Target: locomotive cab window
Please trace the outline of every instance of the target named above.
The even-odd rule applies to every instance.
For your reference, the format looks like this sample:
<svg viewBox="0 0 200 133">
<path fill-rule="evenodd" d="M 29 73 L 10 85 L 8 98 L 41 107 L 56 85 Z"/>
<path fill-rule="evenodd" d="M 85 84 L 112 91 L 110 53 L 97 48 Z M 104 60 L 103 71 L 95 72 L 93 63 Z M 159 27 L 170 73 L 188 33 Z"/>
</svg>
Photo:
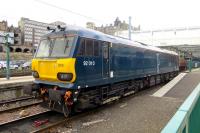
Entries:
<svg viewBox="0 0 200 133">
<path fill-rule="evenodd" d="M 86 56 L 93 56 L 93 40 L 87 39 L 85 43 L 86 45 L 86 51 L 85 52 Z"/>
<path fill-rule="evenodd" d="M 85 39 L 81 39 L 80 44 L 78 51 L 78 55 L 80 56 L 84 56 L 85 54 Z"/>
<path fill-rule="evenodd" d="M 82 38 L 80 42 L 80 46 L 79 46 L 77 55 L 80 56 L 99 56 L 99 41 L 92 40 L 90 39 L 84 39 Z"/>
<path fill-rule="evenodd" d="M 73 42 L 74 38 L 72 37 L 67 37 L 65 38 L 56 38 L 55 40 L 55 44 L 52 50 L 51 56 L 54 57 L 63 57 L 70 54 L 70 52 Z"/>
<path fill-rule="evenodd" d="M 38 48 L 37 52 L 35 56 L 37 59 L 37 57 L 41 58 L 54 57 L 68 57 L 70 54 L 72 46 L 74 43 L 74 37 L 72 36 L 68 37 L 61 37 L 49 38 L 42 40 L 41 41 Z"/>
</svg>

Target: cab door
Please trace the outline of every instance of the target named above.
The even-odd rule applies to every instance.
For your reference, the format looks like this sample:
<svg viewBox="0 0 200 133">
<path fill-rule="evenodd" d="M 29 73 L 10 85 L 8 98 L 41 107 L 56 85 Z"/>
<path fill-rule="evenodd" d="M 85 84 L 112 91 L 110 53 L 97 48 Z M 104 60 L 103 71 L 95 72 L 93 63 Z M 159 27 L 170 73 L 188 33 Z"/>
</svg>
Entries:
<svg viewBox="0 0 200 133">
<path fill-rule="evenodd" d="M 110 65 L 109 67 L 110 63 L 109 65 L 110 60 L 109 55 L 110 57 L 109 50 L 109 43 L 107 42 L 101 42 L 103 43 L 102 46 L 102 77 L 104 78 L 108 78 L 109 77 L 110 69 Z"/>
</svg>

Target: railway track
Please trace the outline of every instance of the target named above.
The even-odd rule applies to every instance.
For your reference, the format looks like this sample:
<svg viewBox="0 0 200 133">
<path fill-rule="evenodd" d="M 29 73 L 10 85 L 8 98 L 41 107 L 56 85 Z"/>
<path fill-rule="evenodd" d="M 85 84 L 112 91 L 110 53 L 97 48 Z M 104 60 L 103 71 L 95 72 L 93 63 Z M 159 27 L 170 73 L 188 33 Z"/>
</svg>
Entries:
<svg viewBox="0 0 200 133">
<path fill-rule="evenodd" d="M 34 97 L 30 96 L 24 96 L 22 97 L 13 99 L 2 101 L 0 101 L 0 114 L 4 112 L 18 110 L 22 108 L 25 108 L 30 106 L 37 105 L 43 102 L 42 101 L 42 100 L 35 99 Z"/>
<path fill-rule="evenodd" d="M 1 110 L 0 113 L 0 127 L 8 125 L 8 130 L 10 124 L 19 122 L 23 120 L 30 119 L 37 116 L 50 112 L 50 110 L 42 107 L 41 108 L 40 103 L 43 101 L 37 101 L 39 102 L 30 103 L 32 104 L 24 105 L 19 107 L 11 108 L 13 109 Z M 0 133 L 2 132 L 1 130 L 0 129 Z M 3 133 L 5 132 L 3 130 L 3 132 Z M 7 129 L 6 130 L 7 132 Z"/>
<path fill-rule="evenodd" d="M 98 112 L 110 106 L 118 102 L 116 102 L 112 104 L 108 104 L 91 109 L 89 109 L 79 113 L 77 113 L 71 116 L 68 117 L 70 118 L 65 118 L 63 114 L 51 111 L 46 111 L 48 112 L 43 113 L 24 119 L 22 119 L 18 121 L 13 121 L 12 123 L 8 123 L 6 124 L 1 128 L 0 129 L 0 133 L 11 133 L 15 130 L 18 130 L 19 132 L 20 133 L 23 131 L 25 132 L 23 133 L 51 133 L 58 132 L 59 128 L 64 125 L 66 127 L 71 127 L 69 126 L 73 120 L 74 121 L 75 121 L 86 116 L 90 116 L 88 115 L 93 114 L 96 112 Z M 43 121 L 47 120 L 48 118 L 48 122 L 40 125 L 41 126 L 36 127 L 34 126 L 34 122 L 37 121 Z M 129 96 L 125 98 L 131 98 Z M 26 128 L 26 130 L 23 129 Z M 18 133 L 17 131 L 16 133 Z"/>
<path fill-rule="evenodd" d="M 48 111 L 41 112 L 43 111 L 38 112 L 33 115 L 28 115 L 30 116 L 25 117 L 15 120 L 5 123 L 2 126 L 2 128 L 0 128 L 0 133 L 14 133 L 12 132 L 19 133 L 23 132 L 28 133 L 39 133 L 43 132 L 47 133 L 47 132 L 51 133 L 53 132 L 57 132 L 61 126 L 65 125 L 65 127 L 69 126 L 72 121 L 75 121 L 81 118 L 84 118 L 84 116 L 87 116 L 96 112 L 98 112 L 105 108 L 106 108 L 113 105 L 114 104 L 118 102 L 114 102 L 113 104 L 107 104 L 102 106 L 96 107 L 98 108 L 89 109 L 80 113 L 78 113 L 69 117 L 70 118 L 65 118 L 63 114 L 47 110 Z M 120 100 L 126 99 L 133 98 L 132 96 L 137 96 L 148 91 L 148 89 L 137 93 L 135 95 L 131 95 L 126 97 Z M 38 126 L 37 127 L 35 126 L 34 125 L 36 121 L 46 121 L 45 123 Z M 0 125 L 1 127 L 1 123 Z"/>
<path fill-rule="evenodd" d="M 7 125 L 9 125 L 15 122 L 20 122 L 18 121 L 29 119 L 30 118 L 31 119 L 33 117 L 44 114 L 50 112 L 50 110 L 43 110 L 45 111 L 41 111 L 27 116 L 21 117 L 19 117 L 12 119 L 8 121 L 2 122 L 0 124 L 1 127 Z M 7 130 L 7 129 L 6 128 L 6 130 Z M 0 132 L 1 132 L 1 131 L 0 130 Z"/>
<path fill-rule="evenodd" d="M 11 123 L 13 123 L 39 115 L 49 112 L 51 110 L 42 107 L 40 106 L 43 101 L 40 99 L 35 99 L 35 97 L 31 96 L 25 96 L 21 97 L 7 100 L 0 101 L 0 126 L 8 125 Z"/>
<path fill-rule="evenodd" d="M 23 86 L 22 85 L 18 85 L 12 84 L 14 85 L 4 86 L 5 85 L 0 86 L 0 93 L 12 91 L 19 91 L 23 89 Z M 3 101 L 2 98 L 1 101 Z"/>
<path fill-rule="evenodd" d="M 22 133 L 38 132 L 43 131 L 48 128 L 53 127 L 54 127 L 56 122 L 58 121 L 60 122 L 60 121 L 65 119 L 63 115 L 46 109 L 41 111 L 41 110 L 37 112 L 32 114 L 25 117 L 24 117 L 13 119 L 9 121 L 2 122 L 0 125 L 0 133 L 14 133 L 12 132 L 18 133 Z M 46 120 L 47 123 L 46 124 L 42 124 L 40 125 L 39 121 L 43 121 L 41 120 Z M 57 123 L 60 124 L 62 124 L 61 123 Z M 45 125 L 45 129 L 44 127 Z"/>
<path fill-rule="evenodd" d="M 9 103 L 21 101 L 31 99 L 35 97 L 31 96 L 24 96 L 22 97 L 17 98 L 13 99 L 5 100 L 0 101 L 0 106 L 4 104 L 9 104 Z"/>
<path fill-rule="evenodd" d="M 51 111 L 42 112 L 31 116 L 22 118 L 17 120 L 12 120 L 14 121 L 7 123 L 2 124 L 4 125 L 0 125 L 1 126 L 0 131 L 0 133 L 11 133 L 15 130 L 16 132 L 16 130 L 20 133 L 23 131 L 23 132 L 28 133 L 42 133 L 55 132 L 53 131 L 58 132 L 55 130 L 61 126 L 69 123 L 72 121 L 88 115 L 105 107 L 106 106 L 102 106 L 102 107 L 95 108 L 91 110 L 82 112 L 69 117 L 70 118 L 65 118 L 63 114 Z M 35 126 L 35 122 L 38 121 L 46 121 L 45 123 L 37 126 Z M 24 129 L 25 128 L 27 129 Z"/>
</svg>

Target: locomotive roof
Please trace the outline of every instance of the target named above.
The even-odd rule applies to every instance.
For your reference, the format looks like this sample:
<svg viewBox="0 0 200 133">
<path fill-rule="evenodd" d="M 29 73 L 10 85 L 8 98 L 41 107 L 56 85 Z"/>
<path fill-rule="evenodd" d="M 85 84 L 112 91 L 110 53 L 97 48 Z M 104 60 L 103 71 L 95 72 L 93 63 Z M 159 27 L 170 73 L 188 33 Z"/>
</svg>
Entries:
<svg viewBox="0 0 200 133">
<path fill-rule="evenodd" d="M 101 32 L 90 29 L 85 28 L 76 26 L 68 26 L 66 27 L 64 32 L 69 33 L 74 33 L 78 34 L 78 35 L 83 37 L 90 38 L 98 40 L 107 41 L 113 43 L 115 43 L 120 44 L 118 43 L 125 45 L 129 45 L 141 48 L 143 48 L 151 50 L 160 52 L 165 53 L 176 55 L 179 55 L 176 52 L 167 50 L 166 49 L 162 49 L 154 46 L 148 45 L 144 45 L 141 43 L 129 40 L 124 38 L 108 35 Z"/>
</svg>

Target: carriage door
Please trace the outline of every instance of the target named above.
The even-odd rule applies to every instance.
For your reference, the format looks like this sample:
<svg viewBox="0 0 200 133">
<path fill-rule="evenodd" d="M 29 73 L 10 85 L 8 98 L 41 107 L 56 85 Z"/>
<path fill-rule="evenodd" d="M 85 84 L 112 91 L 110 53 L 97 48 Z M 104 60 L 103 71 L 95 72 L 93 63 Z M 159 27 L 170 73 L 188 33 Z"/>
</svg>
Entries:
<svg viewBox="0 0 200 133">
<path fill-rule="evenodd" d="M 109 76 L 109 43 L 107 42 L 103 42 L 102 49 L 102 74 L 103 78 L 108 78 Z"/>
<path fill-rule="evenodd" d="M 157 73 L 160 73 L 160 62 L 159 53 L 156 54 L 157 58 L 156 56 L 157 62 Z"/>
</svg>

